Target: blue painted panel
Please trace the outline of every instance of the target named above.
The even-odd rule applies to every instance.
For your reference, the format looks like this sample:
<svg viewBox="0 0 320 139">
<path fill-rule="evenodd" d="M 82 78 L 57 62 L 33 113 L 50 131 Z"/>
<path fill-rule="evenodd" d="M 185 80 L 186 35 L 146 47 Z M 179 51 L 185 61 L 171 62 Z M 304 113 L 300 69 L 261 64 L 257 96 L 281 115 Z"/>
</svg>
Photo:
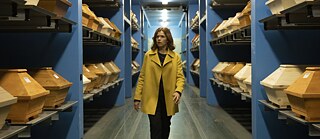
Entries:
<svg viewBox="0 0 320 139">
<path fill-rule="evenodd" d="M 196 11 L 198 11 L 198 5 L 196 4 L 189 4 L 188 17 L 188 23 L 189 35 L 188 42 L 187 57 L 188 55 L 187 61 L 187 65 L 186 63 L 187 69 L 186 71 L 187 75 L 187 82 L 191 85 L 196 85 L 196 82 L 198 85 L 198 81 L 199 79 L 200 78 L 196 77 L 190 73 L 191 65 L 194 60 L 197 57 L 191 53 L 190 49 L 192 46 L 191 40 L 195 37 L 196 33 L 190 29 L 191 25 L 191 21 L 194 16 L 196 15 Z M 195 78 L 195 82 L 194 80 Z"/>
<path fill-rule="evenodd" d="M 252 100 L 253 120 L 253 138 L 256 139 L 283 138 L 317 138 L 315 137 L 309 137 L 306 126 L 300 124 L 286 125 L 285 122 L 277 119 L 276 112 L 272 112 L 264 111 L 264 107 L 257 101 L 263 99 L 267 99 L 264 89 L 260 84 L 260 81 L 266 77 L 282 64 L 319 64 L 320 62 L 318 58 L 319 47 L 315 47 L 315 44 L 319 44 L 320 40 L 319 31 L 305 31 L 301 30 L 291 31 L 265 31 L 263 28 L 263 24 L 258 22 L 261 19 L 271 15 L 270 10 L 264 5 L 265 1 L 253 0 L 252 3 L 252 24 L 253 22 L 252 31 L 252 70 L 253 78 L 252 76 L 253 90 Z"/>
</svg>

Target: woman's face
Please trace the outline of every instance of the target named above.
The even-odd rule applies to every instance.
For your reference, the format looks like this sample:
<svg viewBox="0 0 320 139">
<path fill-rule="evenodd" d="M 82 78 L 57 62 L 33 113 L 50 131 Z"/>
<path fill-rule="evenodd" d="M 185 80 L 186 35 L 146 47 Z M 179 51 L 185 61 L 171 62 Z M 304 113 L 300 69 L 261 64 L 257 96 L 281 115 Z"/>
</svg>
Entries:
<svg viewBox="0 0 320 139">
<path fill-rule="evenodd" d="M 166 48 L 167 46 L 167 37 L 166 37 L 164 32 L 163 31 L 159 31 L 157 34 L 156 39 L 157 46 L 161 49 L 162 48 Z"/>
</svg>

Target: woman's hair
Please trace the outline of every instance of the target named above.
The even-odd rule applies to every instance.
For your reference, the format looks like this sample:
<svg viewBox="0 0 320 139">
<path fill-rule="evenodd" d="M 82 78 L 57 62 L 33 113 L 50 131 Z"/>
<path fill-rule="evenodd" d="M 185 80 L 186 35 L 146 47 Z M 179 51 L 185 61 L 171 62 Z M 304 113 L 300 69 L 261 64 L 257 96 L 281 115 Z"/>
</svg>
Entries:
<svg viewBox="0 0 320 139">
<path fill-rule="evenodd" d="M 153 50 L 154 50 L 158 49 L 157 42 L 156 44 L 156 39 L 158 32 L 163 31 L 167 39 L 167 46 L 170 50 L 174 50 L 175 48 L 171 32 L 169 31 L 171 30 L 165 27 L 159 27 L 155 32 L 153 38 L 152 37 L 153 41 L 153 44 L 151 48 Z"/>
</svg>

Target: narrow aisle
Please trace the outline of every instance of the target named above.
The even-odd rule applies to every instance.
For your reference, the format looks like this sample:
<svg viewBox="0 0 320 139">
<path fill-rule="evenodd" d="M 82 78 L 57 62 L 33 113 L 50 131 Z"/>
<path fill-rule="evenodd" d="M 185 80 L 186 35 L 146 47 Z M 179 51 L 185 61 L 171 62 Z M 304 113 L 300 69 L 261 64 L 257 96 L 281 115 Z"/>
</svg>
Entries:
<svg viewBox="0 0 320 139">
<path fill-rule="evenodd" d="M 182 99 L 179 106 L 180 112 L 173 116 L 170 135 L 170 139 L 210 139 L 247 139 L 251 138 L 251 134 L 219 107 L 208 106 L 205 98 L 199 97 L 199 89 L 194 87 L 186 86 Z M 133 103 L 131 97 L 127 102 L 125 106 L 115 107 L 107 111 L 107 113 L 86 132 L 84 136 L 85 139 L 93 139 L 91 138 L 100 139 L 150 139 L 149 127 L 149 123 L 147 115 L 133 110 Z M 85 116 L 90 117 L 88 112 L 91 111 L 90 114 L 94 114 L 97 109 L 91 110 L 85 108 Z"/>
</svg>

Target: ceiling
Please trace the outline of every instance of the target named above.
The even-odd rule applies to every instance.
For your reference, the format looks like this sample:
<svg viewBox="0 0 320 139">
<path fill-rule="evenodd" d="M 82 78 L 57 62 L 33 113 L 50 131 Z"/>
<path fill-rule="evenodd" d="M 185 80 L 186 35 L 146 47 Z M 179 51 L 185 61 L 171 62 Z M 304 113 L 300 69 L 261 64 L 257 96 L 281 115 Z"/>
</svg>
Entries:
<svg viewBox="0 0 320 139">
<path fill-rule="evenodd" d="M 198 2 L 198 0 L 168 0 L 168 5 L 162 5 L 162 0 L 132 0 L 132 4 L 135 5 L 142 5 L 144 8 L 147 18 L 149 22 L 150 26 L 161 26 L 162 16 L 162 9 L 166 8 L 167 9 L 168 21 L 167 19 L 168 25 L 169 26 L 178 26 L 181 19 L 183 15 L 183 10 L 184 8 L 185 10 L 189 3 L 194 4 Z"/>
</svg>

